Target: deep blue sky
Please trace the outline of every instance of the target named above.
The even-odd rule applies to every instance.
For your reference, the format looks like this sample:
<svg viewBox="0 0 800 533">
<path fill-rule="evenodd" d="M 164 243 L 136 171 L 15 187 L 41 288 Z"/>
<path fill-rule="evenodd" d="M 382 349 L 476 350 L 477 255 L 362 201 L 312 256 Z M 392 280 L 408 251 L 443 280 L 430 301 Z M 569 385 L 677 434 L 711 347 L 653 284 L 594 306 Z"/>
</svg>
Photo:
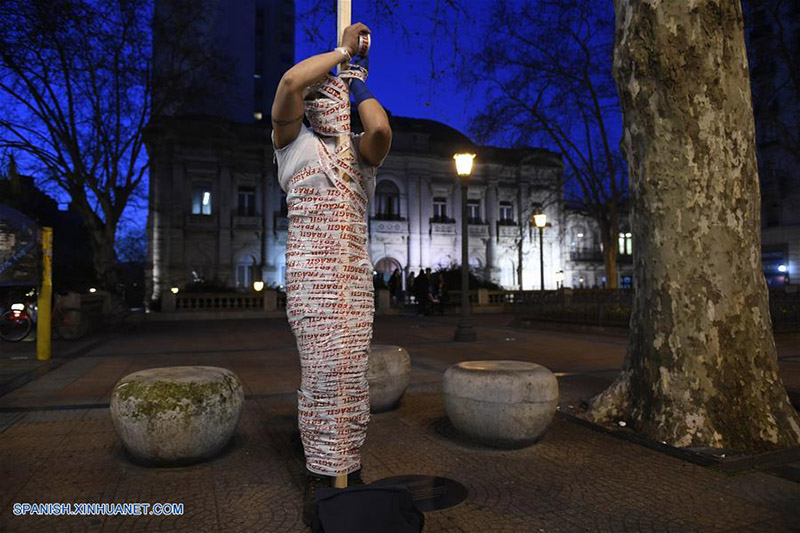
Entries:
<svg viewBox="0 0 800 533">
<path fill-rule="evenodd" d="M 376 13 L 371 9 L 375 3 L 371 0 L 354 0 L 352 22 L 364 22 L 372 31 L 373 44 L 370 51 L 370 70 L 368 85 L 383 106 L 395 115 L 431 119 L 443 122 L 465 133 L 475 105 L 480 105 L 481 98 L 458 86 L 454 72 L 455 56 L 453 38 L 447 31 L 436 33 L 437 43 L 433 46 L 431 40 L 432 33 L 433 1 L 400 2 L 392 18 Z M 314 5 L 315 0 L 296 0 L 297 19 L 296 26 L 296 62 L 335 47 L 335 17 L 321 15 L 317 18 L 309 19 L 300 17 Z M 470 0 L 463 3 L 470 13 L 453 18 L 451 13 L 442 13 L 442 21 L 456 22 L 462 31 L 457 37 L 462 46 L 469 41 L 474 24 L 492 0 Z M 124 230 L 143 233 L 146 222 L 146 208 L 130 208 L 123 220 Z M 318 28 L 319 35 L 312 40 L 307 37 L 308 26 Z M 439 81 L 432 81 L 434 76 L 440 77 Z"/>
<path fill-rule="evenodd" d="M 482 100 L 479 94 L 472 94 L 457 84 L 454 73 L 454 64 L 457 57 L 451 31 L 458 29 L 457 44 L 463 48 L 478 38 L 476 27 L 485 11 L 493 3 L 489 0 L 472 0 L 460 2 L 467 12 L 456 17 L 452 11 L 441 11 L 439 20 L 451 30 L 433 29 L 434 6 L 437 2 L 415 0 L 399 2 L 391 18 L 374 11 L 375 0 L 353 0 L 353 22 L 364 22 L 372 31 L 373 44 L 370 53 L 370 72 L 367 84 L 383 106 L 396 115 L 439 120 L 467 134 L 468 120 Z M 308 19 L 301 18 L 316 2 L 312 0 L 297 0 L 296 61 L 327 50 L 334 46 L 336 28 L 333 16 Z M 305 36 L 309 25 L 317 28 L 323 38 L 312 41 Z M 440 78 L 434 81 L 434 75 Z"/>
<path fill-rule="evenodd" d="M 353 22 L 362 21 L 371 28 L 373 44 L 370 53 L 370 75 L 367 83 L 380 102 L 394 115 L 431 119 L 445 123 L 471 136 L 468 130 L 469 121 L 484 104 L 483 88 L 479 85 L 480 73 L 475 72 L 476 83 L 467 88 L 457 83 L 456 66 L 471 47 L 503 45 L 482 34 L 484 22 L 496 1 L 490 0 L 459 0 L 457 7 L 463 11 L 455 11 L 443 1 L 411 0 L 397 2 L 391 15 L 377 10 L 380 4 L 395 4 L 394 0 L 353 0 Z M 334 5 L 333 0 L 296 0 L 296 61 L 332 49 L 335 45 L 335 19 L 333 15 L 316 12 L 307 17 L 310 8 L 319 2 Z M 122 232 L 130 230 L 141 236 L 146 222 L 146 205 L 128 208 L 122 222 Z M 315 31 L 316 37 L 309 38 L 309 31 Z"/>
</svg>

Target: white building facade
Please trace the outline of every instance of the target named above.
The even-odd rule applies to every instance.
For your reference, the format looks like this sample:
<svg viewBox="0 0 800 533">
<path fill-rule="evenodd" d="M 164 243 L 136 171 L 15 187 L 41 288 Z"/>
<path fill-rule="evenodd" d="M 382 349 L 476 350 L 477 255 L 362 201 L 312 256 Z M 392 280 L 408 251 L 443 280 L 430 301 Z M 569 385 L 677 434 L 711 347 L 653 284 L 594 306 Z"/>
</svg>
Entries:
<svg viewBox="0 0 800 533">
<path fill-rule="evenodd" d="M 570 260 L 570 246 L 566 243 L 567 217 L 562 198 L 562 167 L 559 154 L 535 148 L 509 149 L 475 146 L 468 138 L 448 126 L 428 120 L 391 117 L 394 133 L 393 148 L 377 175 L 376 193 L 369 212 L 370 254 L 376 270 L 388 276 L 396 267 L 405 274 L 429 267 L 435 270 L 461 263 L 461 195 L 452 155 L 460 150 L 477 153 L 468 187 L 469 247 L 470 264 L 477 274 L 510 289 L 540 289 L 542 259 L 544 264 L 544 287 L 571 286 L 580 278 L 581 265 Z M 285 247 L 288 224 L 284 194 L 278 186 L 268 130 L 257 124 L 243 124 L 212 117 L 165 118 L 152 125 L 148 138 L 148 151 L 152 159 L 148 227 L 149 251 L 147 277 L 149 296 L 157 300 L 165 290 L 197 283 L 246 289 L 258 278 L 276 287 L 285 282 Z M 538 228 L 531 226 L 531 215 L 545 212 L 548 222 L 540 244 Z"/>
</svg>

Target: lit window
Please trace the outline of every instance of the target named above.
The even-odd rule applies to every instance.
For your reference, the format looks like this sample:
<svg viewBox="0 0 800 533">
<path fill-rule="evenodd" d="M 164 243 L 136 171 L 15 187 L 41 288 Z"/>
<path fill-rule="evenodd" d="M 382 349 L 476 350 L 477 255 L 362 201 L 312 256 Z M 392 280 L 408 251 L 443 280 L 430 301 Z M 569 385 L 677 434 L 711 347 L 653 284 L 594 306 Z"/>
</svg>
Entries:
<svg viewBox="0 0 800 533">
<path fill-rule="evenodd" d="M 511 202 L 502 201 L 504 202 L 500 202 L 500 223 L 506 223 L 513 222 L 514 218 L 513 213 L 513 207 Z"/>
<path fill-rule="evenodd" d="M 628 232 L 629 233 L 620 233 L 618 239 L 619 249 L 618 253 L 621 255 L 632 255 L 632 240 L 631 238 L 632 234 Z"/>
<path fill-rule="evenodd" d="M 400 218 L 399 205 L 399 190 L 396 184 L 389 180 L 382 180 L 377 184 L 375 194 L 377 206 L 376 218 L 387 220 L 395 220 Z"/>
<path fill-rule="evenodd" d="M 193 184 L 192 193 L 192 214 L 199 215 L 210 215 L 212 208 L 212 188 L 210 182 L 197 182 Z"/>
<path fill-rule="evenodd" d="M 435 222 L 443 222 L 447 221 L 447 202 L 446 198 L 440 197 L 434 197 L 433 200 L 433 213 Z"/>
</svg>

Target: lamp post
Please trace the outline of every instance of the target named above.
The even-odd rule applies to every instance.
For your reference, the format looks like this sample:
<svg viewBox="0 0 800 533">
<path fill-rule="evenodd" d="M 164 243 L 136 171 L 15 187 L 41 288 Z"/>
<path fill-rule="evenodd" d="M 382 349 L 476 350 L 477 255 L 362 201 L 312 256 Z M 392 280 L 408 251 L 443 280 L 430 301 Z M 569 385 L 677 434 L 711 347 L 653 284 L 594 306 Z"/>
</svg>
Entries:
<svg viewBox="0 0 800 533">
<path fill-rule="evenodd" d="M 543 231 L 547 223 L 547 216 L 543 213 L 533 215 L 535 225 L 539 229 L 540 252 L 540 290 L 544 291 L 544 272 L 543 249 Z"/>
<path fill-rule="evenodd" d="M 473 162 L 475 154 L 462 153 L 454 155 L 457 173 L 460 179 L 461 198 L 462 244 L 461 277 L 461 318 L 455 332 L 455 341 L 467 342 L 476 340 L 476 334 L 470 322 L 469 287 L 468 266 L 469 262 L 468 253 L 468 211 L 467 207 L 468 179 L 471 173 Z"/>
</svg>

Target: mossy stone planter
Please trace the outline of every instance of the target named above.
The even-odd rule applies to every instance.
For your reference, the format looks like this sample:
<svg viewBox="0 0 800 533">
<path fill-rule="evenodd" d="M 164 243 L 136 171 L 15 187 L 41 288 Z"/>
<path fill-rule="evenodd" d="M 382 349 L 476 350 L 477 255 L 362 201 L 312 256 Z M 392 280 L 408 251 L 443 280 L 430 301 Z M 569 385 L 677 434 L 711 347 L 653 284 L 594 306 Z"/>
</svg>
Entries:
<svg viewBox="0 0 800 533">
<path fill-rule="evenodd" d="M 181 465 L 197 462 L 214 456 L 227 444 L 234 432 L 244 403 L 243 389 L 235 374 L 227 369 L 202 366 L 182 366 L 149 369 L 137 372 L 124 377 L 116 384 L 111 397 L 110 409 L 113 423 L 117 433 L 132 456 L 140 462 L 152 465 Z"/>
</svg>

